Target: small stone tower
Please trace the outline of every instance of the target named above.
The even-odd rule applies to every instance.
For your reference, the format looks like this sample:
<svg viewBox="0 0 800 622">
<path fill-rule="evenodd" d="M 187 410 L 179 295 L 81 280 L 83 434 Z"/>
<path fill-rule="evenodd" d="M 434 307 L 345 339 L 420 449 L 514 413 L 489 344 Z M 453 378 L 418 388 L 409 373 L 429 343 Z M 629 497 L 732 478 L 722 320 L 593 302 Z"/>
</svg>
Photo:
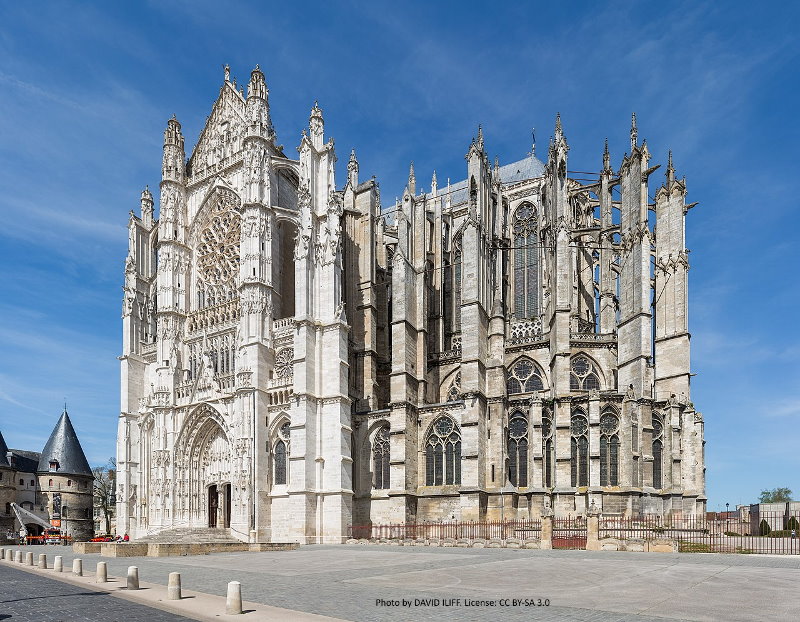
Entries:
<svg viewBox="0 0 800 622">
<path fill-rule="evenodd" d="M 65 409 L 49 438 L 41 454 L 37 470 L 41 495 L 41 503 L 47 507 L 49 516 L 55 518 L 60 515 L 61 530 L 78 542 L 90 539 L 93 534 L 93 475 L 69 417 Z M 56 493 L 60 493 L 60 508 L 58 498 Z"/>
<path fill-rule="evenodd" d="M 7 532 L 13 527 L 14 520 L 14 516 L 10 509 L 10 504 L 16 500 L 16 489 L 14 485 L 14 479 L 15 471 L 7 457 L 8 452 L 8 448 L 1 432 L 0 434 L 0 541 L 4 540 Z"/>
</svg>

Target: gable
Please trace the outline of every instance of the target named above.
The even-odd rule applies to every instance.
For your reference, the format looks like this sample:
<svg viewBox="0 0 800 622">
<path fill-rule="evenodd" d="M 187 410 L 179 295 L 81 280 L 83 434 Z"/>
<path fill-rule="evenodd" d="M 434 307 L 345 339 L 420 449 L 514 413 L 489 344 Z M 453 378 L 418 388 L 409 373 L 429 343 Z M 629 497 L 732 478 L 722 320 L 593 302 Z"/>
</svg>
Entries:
<svg viewBox="0 0 800 622">
<path fill-rule="evenodd" d="M 190 182 L 206 176 L 233 162 L 241 154 L 245 113 L 245 100 L 229 83 L 225 83 L 208 119 L 189 160 L 189 170 Z"/>
</svg>

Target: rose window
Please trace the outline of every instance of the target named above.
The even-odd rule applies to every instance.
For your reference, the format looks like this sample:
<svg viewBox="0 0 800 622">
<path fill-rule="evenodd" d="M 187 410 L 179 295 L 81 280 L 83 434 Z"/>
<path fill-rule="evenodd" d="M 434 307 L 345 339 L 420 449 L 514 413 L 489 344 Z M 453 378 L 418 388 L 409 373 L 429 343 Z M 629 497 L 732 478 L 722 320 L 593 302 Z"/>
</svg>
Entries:
<svg viewBox="0 0 800 622">
<path fill-rule="evenodd" d="M 275 362 L 275 374 L 277 378 L 287 378 L 292 376 L 293 374 L 294 353 L 293 348 L 285 348 L 277 354 Z"/>
</svg>

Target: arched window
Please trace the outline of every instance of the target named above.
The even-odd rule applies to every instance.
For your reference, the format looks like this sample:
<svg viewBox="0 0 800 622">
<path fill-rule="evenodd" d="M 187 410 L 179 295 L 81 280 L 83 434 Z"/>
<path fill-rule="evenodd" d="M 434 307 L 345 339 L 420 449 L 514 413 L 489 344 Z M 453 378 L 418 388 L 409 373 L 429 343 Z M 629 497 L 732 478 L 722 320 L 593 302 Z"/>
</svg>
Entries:
<svg viewBox="0 0 800 622">
<path fill-rule="evenodd" d="M 571 422 L 571 484 L 573 487 L 588 486 L 588 420 L 582 412 L 578 411 L 572 415 Z"/>
<path fill-rule="evenodd" d="M 537 224 L 534 206 L 529 203 L 523 203 L 517 209 L 514 215 L 512 227 L 513 231 L 513 257 L 514 317 L 521 319 L 539 316 L 538 301 L 539 286 L 538 273 L 538 247 Z"/>
<path fill-rule="evenodd" d="M 572 359 L 571 365 L 570 384 L 571 391 L 587 391 L 600 388 L 599 376 L 595 366 L 589 358 L 583 355 L 578 355 Z"/>
<path fill-rule="evenodd" d="M 373 456 L 374 489 L 386 489 L 390 488 L 390 461 L 389 426 L 386 425 L 379 428 L 374 437 L 372 450 Z"/>
<path fill-rule="evenodd" d="M 618 432 L 619 426 L 619 420 L 613 413 L 607 412 L 602 415 L 600 421 L 600 482 L 601 486 L 614 486 L 618 485 L 619 446 L 620 444 Z"/>
<path fill-rule="evenodd" d="M 514 411 L 509 419 L 507 443 L 508 447 L 509 469 L 509 480 L 512 485 L 520 487 L 527 487 L 528 483 L 527 479 L 528 471 L 527 467 L 528 445 L 528 421 L 526 415 L 522 412 L 518 411 Z"/>
<path fill-rule="evenodd" d="M 283 485 L 287 484 L 288 476 L 288 446 L 290 431 L 290 426 L 289 422 L 284 422 L 279 429 L 279 437 L 274 446 L 274 485 Z"/>
<path fill-rule="evenodd" d="M 543 383 L 541 377 L 537 368 L 531 360 L 523 357 L 515 362 L 509 371 L 509 375 L 507 383 L 507 393 L 510 395 L 543 390 Z"/>
<path fill-rule="evenodd" d="M 652 434 L 653 438 L 652 448 L 653 460 L 653 488 L 658 489 L 663 488 L 663 425 L 660 419 L 654 416 L 652 424 L 653 430 Z"/>
<path fill-rule="evenodd" d="M 447 416 L 441 416 L 431 426 L 426 443 L 426 485 L 461 484 L 461 441 L 460 432 L 452 419 Z"/>
<path fill-rule="evenodd" d="M 553 487 L 553 473 L 555 461 L 554 458 L 554 430 L 552 416 L 549 411 L 544 411 L 542 419 L 542 441 L 543 463 L 543 486 L 549 488 Z"/>
</svg>

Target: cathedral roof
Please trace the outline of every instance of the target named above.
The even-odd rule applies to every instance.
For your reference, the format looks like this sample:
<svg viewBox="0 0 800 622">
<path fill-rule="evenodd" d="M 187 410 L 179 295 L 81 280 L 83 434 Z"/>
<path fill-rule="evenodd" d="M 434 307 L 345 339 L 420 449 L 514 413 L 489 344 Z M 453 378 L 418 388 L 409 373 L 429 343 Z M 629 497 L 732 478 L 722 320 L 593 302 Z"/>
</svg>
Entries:
<svg viewBox="0 0 800 622">
<path fill-rule="evenodd" d="M 510 184 L 529 179 L 538 178 L 544 176 L 544 164 L 534 156 L 531 155 L 518 161 L 504 165 L 499 168 L 500 179 L 502 184 Z M 454 206 L 467 202 L 467 180 L 463 180 L 458 182 L 450 184 L 450 197 L 451 205 Z M 445 184 L 438 189 L 439 196 L 446 196 L 447 192 L 447 187 Z"/>
<path fill-rule="evenodd" d="M 68 415 L 65 409 L 49 438 L 40 456 L 37 472 L 50 472 L 50 462 L 58 462 L 57 473 L 62 474 L 83 475 L 92 476 L 92 472 Z"/>
<path fill-rule="evenodd" d="M 10 466 L 8 462 L 7 456 L 8 448 L 4 439 L 0 431 L 0 466 Z"/>
</svg>

